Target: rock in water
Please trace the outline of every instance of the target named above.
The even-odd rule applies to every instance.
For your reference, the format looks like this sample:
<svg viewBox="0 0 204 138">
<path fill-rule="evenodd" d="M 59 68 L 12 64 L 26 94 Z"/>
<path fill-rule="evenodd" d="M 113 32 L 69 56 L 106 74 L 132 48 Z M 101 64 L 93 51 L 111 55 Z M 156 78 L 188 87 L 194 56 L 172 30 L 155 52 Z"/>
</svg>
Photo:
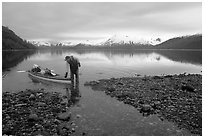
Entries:
<svg viewBox="0 0 204 138">
<path fill-rule="evenodd" d="M 76 116 L 77 118 L 81 118 L 81 115 L 77 114 Z"/>
<path fill-rule="evenodd" d="M 69 120 L 71 117 L 71 113 L 69 112 L 63 112 L 65 113 L 61 113 L 56 117 L 60 120 L 67 121 L 69 121 Z"/>
</svg>

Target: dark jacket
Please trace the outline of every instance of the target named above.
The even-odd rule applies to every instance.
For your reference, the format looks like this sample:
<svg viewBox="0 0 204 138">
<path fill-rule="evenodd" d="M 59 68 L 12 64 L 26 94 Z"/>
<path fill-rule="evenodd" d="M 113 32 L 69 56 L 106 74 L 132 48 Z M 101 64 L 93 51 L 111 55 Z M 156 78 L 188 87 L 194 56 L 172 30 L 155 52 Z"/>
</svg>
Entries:
<svg viewBox="0 0 204 138">
<path fill-rule="evenodd" d="M 82 66 L 80 64 L 80 63 L 76 57 L 75 59 L 72 55 L 70 58 L 71 59 L 67 61 L 70 65 L 70 69 L 72 73 L 76 74 L 78 70 L 78 67 Z"/>
</svg>

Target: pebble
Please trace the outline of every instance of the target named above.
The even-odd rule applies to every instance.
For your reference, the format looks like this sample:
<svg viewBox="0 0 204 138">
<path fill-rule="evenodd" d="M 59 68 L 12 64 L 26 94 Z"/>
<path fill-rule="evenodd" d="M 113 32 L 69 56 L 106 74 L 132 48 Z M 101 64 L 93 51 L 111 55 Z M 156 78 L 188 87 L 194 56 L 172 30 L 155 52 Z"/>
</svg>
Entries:
<svg viewBox="0 0 204 138">
<path fill-rule="evenodd" d="M 28 118 L 28 121 L 37 121 L 39 119 L 37 114 L 30 114 Z"/>
<path fill-rule="evenodd" d="M 143 104 L 141 110 L 143 112 L 150 112 L 151 108 L 152 107 L 148 104 Z"/>
<path fill-rule="evenodd" d="M 71 112 L 66 112 L 58 114 L 57 118 L 60 120 L 67 121 L 69 121 L 71 117 Z"/>
<path fill-rule="evenodd" d="M 86 134 L 86 132 L 82 132 L 82 135 L 85 136 Z"/>
<path fill-rule="evenodd" d="M 72 126 L 76 126 L 76 125 L 73 121 L 71 124 Z"/>
<path fill-rule="evenodd" d="M 116 91 L 115 90 L 115 88 L 111 87 L 106 89 L 110 92 Z"/>
<path fill-rule="evenodd" d="M 82 116 L 78 114 L 76 116 L 77 118 L 81 118 Z"/>
<path fill-rule="evenodd" d="M 160 107 L 159 106 L 161 105 L 161 102 L 159 101 L 155 101 L 152 106 L 152 107 L 156 109 Z"/>
<path fill-rule="evenodd" d="M 14 106 L 18 107 L 28 105 L 25 103 L 23 104 L 17 104 Z"/>
<path fill-rule="evenodd" d="M 54 119 L 54 123 L 59 124 L 61 123 L 60 120 L 56 119 Z"/>
<path fill-rule="evenodd" d="M 35 100 L 35 98 L 36 98 L 34 94 L 31 94 L 29 98 L 29 100 Z"/>
<path fill-rule="evenodd" d="M 38 102 L 37 105 L 40 106 L 46 106 L 46 103 L 42 102 Z"/>
<path fill-rule="evenodd" d="M 73 132 L 75 132 L 75 129 L 73 128 L 70 130 Z"/>
</svg>

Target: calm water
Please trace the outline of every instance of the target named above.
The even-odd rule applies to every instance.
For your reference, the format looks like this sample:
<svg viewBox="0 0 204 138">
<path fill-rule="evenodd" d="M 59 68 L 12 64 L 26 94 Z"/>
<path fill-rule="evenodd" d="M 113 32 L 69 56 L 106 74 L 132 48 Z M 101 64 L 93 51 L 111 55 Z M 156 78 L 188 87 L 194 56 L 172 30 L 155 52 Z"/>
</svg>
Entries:
<svg viewBox="0 0 204 138">
<path fill-rule="evenodd" d="M 202 66 L 202 51 L 175 51 L 171 50 L 167 51 L 163 50 L 159 51 L 143 50 L 132 51 L 116 50 L 43 50 L 35 52 L 25 52 L 21 51 L 11 52 L 3 52 L 3 74 L 6 74 L 2 80 L 2 87 L 3 91 L 10 91 L 14 92 L 29 89 L 35 89 L 42 88 L 46 90 L 60 92 L 66 96 L 66 86 L 62 85 L 35 82 L 29 78 L 27 73 L 19 73 L 18 70 L 28 70 L 35 64 L 52 69 L 57 73 L 64 75 L 66 68 L 64 58 L 67 55 L 72 55 L 78 58 L 81 63 L 80 74 L 79 97 L 75 98 L 75 103 L 71 108 L 72 116 L 72 120 L 76 125 L 76 131 L 73 135 L 80 135 L 85 132 L 89 135 L 191 135 L 187 130 L 181 130 L 174 124 L 165 120 L 162 121 L 155 115 L 144 117 L 134 108 L 106 95 L 102 92 L 98 91 L 94 91 L 89 87 L 84 87 L 84 83 L 87 81 L 96 80 L 104 78 L 131 76 L 135 76 L 135 74 L 148 75 L 175 74 L 184 73 L 184 72 L 201 74 Z M 82 117 L 77 118 L 77 115 Z"/>
</svg>

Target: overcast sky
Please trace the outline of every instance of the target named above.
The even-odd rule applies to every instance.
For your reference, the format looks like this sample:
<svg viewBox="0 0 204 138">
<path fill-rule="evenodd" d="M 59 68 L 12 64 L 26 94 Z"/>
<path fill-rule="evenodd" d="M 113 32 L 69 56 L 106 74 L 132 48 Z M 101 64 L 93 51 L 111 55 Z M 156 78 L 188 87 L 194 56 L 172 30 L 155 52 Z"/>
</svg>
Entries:
<svg viewBox="0 0 204 138">
<path fill-rule="evenodd" d="M 2 24 L 9 27 L 11 29 L 18 35 L 24 39 L 30 40 L 58 42 L 63 41 L 93 40 L 95 40 L 106 38 L 115 34 L 120 34 L 144 37 L 155 37 L 168 38 L 176 36 L 186 35 L 198 33 L 202 33 L 202 3 L 165 3 L 140 3 L 136 2 L 130 3 L 87 3 L 70 3 L 72 2 L 64 3 L 4 3 L 2 5 Z"/>
</svg>

